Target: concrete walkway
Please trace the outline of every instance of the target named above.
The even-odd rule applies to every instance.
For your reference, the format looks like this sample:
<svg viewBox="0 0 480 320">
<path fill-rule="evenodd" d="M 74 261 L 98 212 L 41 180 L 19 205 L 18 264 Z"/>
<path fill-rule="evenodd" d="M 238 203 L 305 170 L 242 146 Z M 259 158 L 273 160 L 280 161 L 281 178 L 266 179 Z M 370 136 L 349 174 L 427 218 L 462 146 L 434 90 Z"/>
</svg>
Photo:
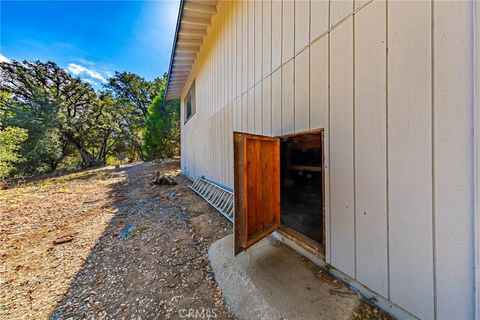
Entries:
<svg viewBox="0 0 480 320">
<path fill-rule="evenodd" d="M 358 297 L 343 287 L 340 293 L 333 286 L 317 277 L 315 267 L 291 249 L 269 237 L 261 241 L 245 252 L 233 258 L 233 236 L 230 235 L 213 243 L 209 250 L 209 257 L 217 282 L 222 290 L 225 301 L 237 319 L 249 320 L 260 319 L 264 320 L 271 319 L 313 319 L 317 320 L 322 319 L 351 319 L 353 312 L 359 303 Z"/>
</svg>

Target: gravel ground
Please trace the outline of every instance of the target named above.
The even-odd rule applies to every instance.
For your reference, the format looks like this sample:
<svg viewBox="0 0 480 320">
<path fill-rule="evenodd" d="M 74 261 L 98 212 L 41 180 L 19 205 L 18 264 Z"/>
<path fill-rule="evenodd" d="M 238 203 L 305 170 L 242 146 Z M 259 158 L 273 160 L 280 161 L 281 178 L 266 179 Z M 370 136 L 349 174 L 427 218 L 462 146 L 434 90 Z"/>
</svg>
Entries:
<svg viewBox="0 0 480 320">
<path fill-rule="evenodd" d="M 207 251 L 211 243 L 231 233 L 232 224 L 187 187 L 192 183 L 180 174 L 178 160 L 161 164 L 145 163 L 123 166 L 117 169 L 108 167 L 66 174 L 59 177 L 45 177 L 15 188 L 0 191 L 0 319 L 233 319 L 232 315 L 224 304 L 220 290 L 216 284 L 208 262 Z M 385 313 L 363 301 L 351 317 L 356 320 L 392 319 Z M 157 186 L 150 183 L 157 171 L 170 176 L 178 183 L 174 186 Z M 337 285 L 338 281 L 325 270 L 318 270 L 319 280 Z"/>
<path fill-rule="evenodd" d="M 0 212 L 8 218 L 0 224 L 0 231 L 9 231 L 2 237 L 0 271 L 0 319 L 166 319 L 205 318 L 231 319 L 231 315 L 223 303 L 221 293 L 216 285 L 208 263 L 207 252 L 210 243 L 231 233 L 231 223 L 189 189 L 190 181 L 179 175 L 178 161 L 163 164 L 145 163 L 115 169 L 109 168 L 87 171 L 0 192 Z M 171 176 L 178 184 L 174 186 L 158 186 L 150 184 L 153 173 L 158 171 Z"/>
</svg>

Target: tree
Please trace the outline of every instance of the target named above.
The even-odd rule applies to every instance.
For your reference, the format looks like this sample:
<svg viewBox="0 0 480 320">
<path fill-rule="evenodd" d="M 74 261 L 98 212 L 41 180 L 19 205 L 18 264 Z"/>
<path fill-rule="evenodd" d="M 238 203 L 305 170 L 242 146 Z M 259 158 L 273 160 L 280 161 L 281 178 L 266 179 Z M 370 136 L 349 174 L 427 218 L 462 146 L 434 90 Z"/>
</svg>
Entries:
<svg viewBox="0 0 480 320">
<path fill-rule="evenodd" d="M 149 107 L 148 112 L 145 128 L 144 135 L 144 144 L 145 158 L 149 160 L 163 157 L 162 146 L 164 138 L 164 130 L 165 122 L 163 118 L 162 110 L 163 100 L 161 96 L 157 96 L 154 100 Z"/>
<path fill-rule="evenodd" d="M 18 114 L 25 110 L 32 114 L 54 114 L 57 132 L 60 136 L 59 140 L 72 145 L 78 150 L 85 167 L 97 165 L 97 161 L 88 150 L 85 141 L 92 129 L 96 124 L 96 120 L 99 116 L 99 110 L 95 105 L 96 93 L 90 85 L 77 78 L 73 78 L 64 70 L 52 62 L 43 63 L 39 61 L 33 62 L 25 61 L 21 63 L 17 61 L 0 63 L 0 89 L 10 95 L 7 107 L 11 113 Z M 36 120 L 42 117 L 35 117 Z"/>
<path fill-rule="evenodd" d="M 88 139 L 88 143 L 91 147 L 92 153 L 100 164 L 105 164 L 107 157 L 118 142 L 127 138 L 124 132 L 124 123 L 119 111 L 119 105 L 110 92 L 100 92 L 98 98 L 95 103 L 97 109 L 102 110 L 99 116 L 96 120 L 96 125 L 95 129 L 91 131 Z"/>
<path fill-rule="evenodd" d="M 167 78 L 165 74 L 160 83 L 160 94 L 153 100 L 148 109 L 144 133 L 144 146 L 145 158 L 150 160 L 159 158 L 170 157 L 179 154 L 180 123 L 179 122 L 179 104 L 178 100 L 172 101 L 164 101 L 164 94 L 166 87 L 166 82 Z"/>
<path fill-rule="evenodd" d="M 0 131 L 0 178 L 4 178 L 10 176 L 15 170 L 15 165 L 20 162 L 24 161 L 20 154 L 21 144 L 27 139 L 28 135 L 27 130 L 21 128 L 15 127 L 6 127 Z"/>
<path fill-rule="evenodd" d="M 127 72 L 116 72 L 114 76 L 109 81 L 107 87 L 116 99 L 120 106 L 119 111 L 123 120 L 126 125 L 124 126 L 125 132 L 140 159 L 143 160 L 143 133 L 148 113 L 149 106 L 153 100 L 160 92 L 161 88 L 165 81 L 162 79 L 166 79 L 166 73 L 162 78 L 158 78 L 151 82 L 135 74 Z"/>
<path fill-rule="evenodd" d="M 0 130 L 14 128 L 28 133 L 28 135 L 19 134 L 20 140 L 12 140 L 11 129 L 3 133 L 5 139 L 11 139 L 8 151 L 9 172 L 15 171 L 21 174 L 34 174 L 75 167 L 89 167 L 106 163 L 110 156 L 126 157 L 131 161 L 142 159 L 144 154 L 154 153 L 158 156 L 169 156 L 178 151 L 179 124 L 178 119 L 178 105 L 159 100 L 160 107 L 150 107 L 151 102 L 165 87 L 166 75 L 149 82 L 137 75 L 128 72 L 116 73 L 102 91 L 95 91 L 90 84 L 72 76 L 52 62 L 23 62 L 13 61 L 8 63 L 0 63 Z M 151 143 L 159 138 L 160 145 L 144 152 L 143 142 L 145 126 L 148 118 L 150 129 L 157 127 L 161 129 L 148 134 Z"/>
<path fill-rule="evenodd" d="M 163 78 L 166 78 L 166 73 L 162 78 L 158 78 L 151 82 L 150 82 L 135 74 L 127 72 L 115 72 L 114 76 L 110 78 L 108 86 L 112 91 L 117 99 L 125 101 L 135 106 L 134 113 L 141 115 L 145 118 L 148 112 L 148 107 L 153 100 L 160 92 L 161 88 L 164 83 Z"/>
<path fill-rule="evenodd" d="M 8 105 L 8 115 L 4 116 L 2 122 L 7 126 L 14 126 L 28 130 L 28 137 L 24 142 L 22 146 L 22 156 L 24 159 L 17 167 L 18 171 L 30 174 L 54 171 L 65 156 L 68 143 L 62 137 L 57 127 L 57 115 L 58 109 L 56 105 L 46 101 L 36 101 L 35 103 L 44 105 L 42 108 L 30 108 L 28 105 L 16 103 L 12 100 Z"/>
</svg>

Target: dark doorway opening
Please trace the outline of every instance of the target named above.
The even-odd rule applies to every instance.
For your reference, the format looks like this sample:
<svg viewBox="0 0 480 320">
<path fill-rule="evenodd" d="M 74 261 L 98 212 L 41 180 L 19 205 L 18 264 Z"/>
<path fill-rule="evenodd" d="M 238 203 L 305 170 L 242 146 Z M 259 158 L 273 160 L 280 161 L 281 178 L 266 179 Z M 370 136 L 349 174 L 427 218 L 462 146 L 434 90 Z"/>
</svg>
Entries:
<svg viewBox="0 0 480 320">
<path fill-rule="evenodd" d="M 315 245 L 324 249 L 324 188 L 323 155 L 323 131 L 318 132 L 301 134 L 281 138 L 280 149 L 281 181 L 281 221 L 282 227 L 295 233 L 308 238 L 307 240 L 313 240 Z"/>
</svg>

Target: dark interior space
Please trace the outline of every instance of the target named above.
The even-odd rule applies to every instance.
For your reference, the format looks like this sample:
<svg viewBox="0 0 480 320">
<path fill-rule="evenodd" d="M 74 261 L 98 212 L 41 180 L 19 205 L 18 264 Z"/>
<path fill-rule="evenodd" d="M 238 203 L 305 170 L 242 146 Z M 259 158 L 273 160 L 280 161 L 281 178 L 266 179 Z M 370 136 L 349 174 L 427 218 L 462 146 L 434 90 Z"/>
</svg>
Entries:
<svg viewBox="0 0 480 320">
<path fill-rule="evenodd" d="M 323 156 L 322 133 L 318 132 L 292 136 L 281 139 L 281 224 L 292 229 L 313 240 L 323 247 L 323 181 L 322 160 Z"/>
</svg>

